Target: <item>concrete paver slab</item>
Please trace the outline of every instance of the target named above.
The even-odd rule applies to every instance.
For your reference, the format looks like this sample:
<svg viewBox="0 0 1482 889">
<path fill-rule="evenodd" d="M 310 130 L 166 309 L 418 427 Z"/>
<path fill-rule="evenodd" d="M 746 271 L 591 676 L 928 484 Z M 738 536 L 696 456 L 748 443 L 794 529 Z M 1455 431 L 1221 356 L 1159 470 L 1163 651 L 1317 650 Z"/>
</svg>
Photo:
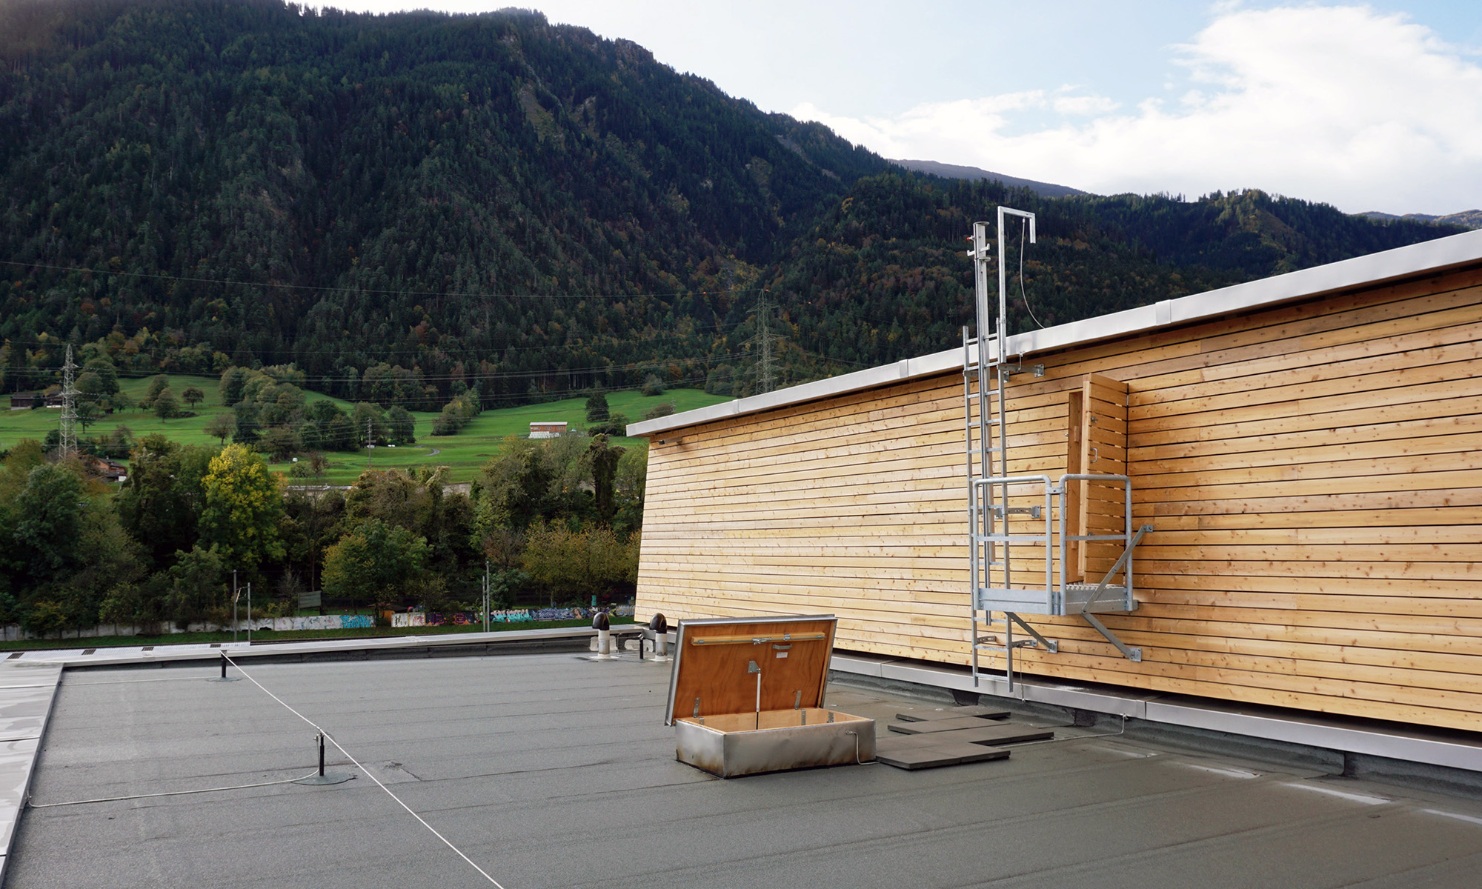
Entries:
<svg viewBox="0 0 1482 889">
<path fill-rule="evenodd" d="M 1055 730 L 1009 723 L 1011 724 L 992 724 L 958 730 L 934 735 L 950 740 L 979 745 L 1007 745 L 1054 739 Z"/>
<path fill-rule="evenodd" d="M 977 717 L 964 716 L 960 717 L 949 717 L 908 722 L 891 723 L 887 726 L 889 731 L 904 734 L 922 734 L 944 732 L 988 726 L 992 723 Z"/>
<path fill-rule="evenodd" d="M 882 764 L 906 770 L 918 770 L 945 767 L 961 763 L 960 750 L 954 745 L 918 745 L 904 747 L 886 752 L 877 751 L 877 761 Z"/>
<path fill-rule="evenodd" d="M 0 850 L 9 850 L 12 842 L 32 773 L 36 754 L 40 741 L 34 738 L 0 742 Z"/>
<path fill-rule="evenodd" d="M 21 664 L 10 664 L 0 661 L 0 689 L 35 687 L 54 688 L 59 680 L 62 668 L 60 664 L 41 665 Z"/>
<path fill-rule="evenodd" d="M 1005 759 L 1009 757 L 1011 750 L 1004 748 L 996 748 L 964 742 L 940 739 L 933 736 L 915 736 L 907 740 L 919 742 L 893 745 L 883 752 L 877 748 L 877 759 L 880 763 L 908 770 L 916 770 Z"/>
<path fill-rule="evenodd" d="M 896 714 L 896 719 L 901 722 L 914 722 L 955 718 L 973 717 L 988 720 L 1002 720 L 1010 718 L 1010 710 L 974 705 L 976 706 L 930 709 L 921 709 L 915 708 L 901 711 Z"/>
<path fill-rule="evenodd" d="M 51 707 L 55 685 L 51 687 L 41 686 L 30 686 L 14 687 L 0 690 L 0 742 L 19 739 L 36 739 L 40 737 Z"/>
</svg>

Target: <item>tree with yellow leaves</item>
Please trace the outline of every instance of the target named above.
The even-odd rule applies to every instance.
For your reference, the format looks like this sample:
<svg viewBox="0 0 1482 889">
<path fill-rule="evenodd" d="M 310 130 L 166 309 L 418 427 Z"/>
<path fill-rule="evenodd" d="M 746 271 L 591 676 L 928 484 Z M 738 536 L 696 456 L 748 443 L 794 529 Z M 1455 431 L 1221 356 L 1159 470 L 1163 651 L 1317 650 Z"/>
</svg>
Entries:
<svg viewBox="0 0 1482 889">
<path fill-rule="evenodd" d="M 211 461 L 202 482 L 205 494 L 200 521 L 200 536 L 203 545 L 216 544 L 227 566 L 241 570 L 251 577 L 267 561 L 281 559 L 285 549 L 278 532 L 283 508 L 282 480 L 269 472 L 262 458 L 246 446 L 234 443 L 226 447 Z"/>
</svg>

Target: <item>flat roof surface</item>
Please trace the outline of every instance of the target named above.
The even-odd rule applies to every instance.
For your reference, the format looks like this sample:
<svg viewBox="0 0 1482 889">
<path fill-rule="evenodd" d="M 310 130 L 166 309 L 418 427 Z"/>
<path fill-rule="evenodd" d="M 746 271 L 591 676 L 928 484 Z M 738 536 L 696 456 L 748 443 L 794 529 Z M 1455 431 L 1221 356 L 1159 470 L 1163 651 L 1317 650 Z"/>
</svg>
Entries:
<svg viewBox="0 0 1482 889">
<path fill-rule="evenodd" d="M 1472 887 L 1482 866 L 1482 800 L 1335 776 L 1301 763 L 1244 759 L 1107 728 L 1056 725 L 1057 741 L 1016 747 L 1008 760 L 912 772 L 871 764 L 722 780 L 675 761 L 673 729 L 662 725 L 670 665 L 624 657 L 599 663 L 572 652 L 389 660 L 244 664 L 249 680 L 220 682 L 216 664 L 69 671 L 63 675 L 6 875 L 5 889 L 63 886 L 240 887 L 471 887 L 492 884 L 368 777 L 373 775 L 503 887 L 1003 886 L 1190 887 Z M 951 705 L 833 681 L 827 704 L 886 723 L 901 709 Z M 305 719 L 320 725 L 365 766 L 362 772 L 331 746 L 327 769 L 359 776 L 333 787 L 278 783 L 310 774 L 318 764 L 314 730 Z M 1016 715 L 1021 724 L 1054 724 L 1046 716 Z M 149 795 L 224 787 L 237 788 L 172 796 Z M 55 806 L 107 796 L 124 800 Z"/>
</svg>

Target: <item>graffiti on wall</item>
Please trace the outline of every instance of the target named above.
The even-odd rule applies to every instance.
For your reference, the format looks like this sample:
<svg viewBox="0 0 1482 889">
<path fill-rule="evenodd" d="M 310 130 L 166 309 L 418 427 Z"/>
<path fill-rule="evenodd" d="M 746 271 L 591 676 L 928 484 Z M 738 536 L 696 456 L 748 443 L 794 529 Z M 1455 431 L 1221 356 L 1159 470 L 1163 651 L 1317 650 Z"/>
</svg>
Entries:
<svg viewBox="0 0 1482 889">
<path fill-rule="evenodd" d="M 250 628 L 257 631 L 328 630 L 370 628 L 375 625 L 372 615 L 314 615 L 237 621 L 236 629 L 246 631 Z M 536 621 L 586 619 L 592 616 L 594 610 L 587 608 L 557 608 L 553 609 L 516 609 L 489 612 L 490 623 L 524 623 Z M 393 614 L 392 627 L 482 624 L 483 612 L 467 611 L 442 614 L 419 612 Z M 145 628 L 121 624 L 108 625 L 68 632 L 72 638 L 91 638 L 103 635 L 135 635 L 145 632 Z M 167 632 L 209 632 L 232 631 L 231 624 L 192 623 L 183 631 L 169 625 Z M 5 641 L 17 641 L 34 637 L 18 625 L 0 626 L 0 637 Z M 632 605 L 623 605 L 612 609 L 612 614 L 629 617 L 635 612 Z"/>
<path fill-rule="evenodd" d="M 595 609 L 582 607 L 564 607 L 558 608 L 520 609 L 489 611 L 489 623 L 509 624 L 542 621 L 577 620 L 591 619 Z M 483 613 L 478 611 L 446 612 L 434 612 L 415 611 L 392 614 L 392 627 L 411 627 L 457 625 L 483 625 Z M 622 605 L 612 609 L 610 613 L 620 616 L 630 616 L 635 612 L 632 605 Z"/>
</svg>

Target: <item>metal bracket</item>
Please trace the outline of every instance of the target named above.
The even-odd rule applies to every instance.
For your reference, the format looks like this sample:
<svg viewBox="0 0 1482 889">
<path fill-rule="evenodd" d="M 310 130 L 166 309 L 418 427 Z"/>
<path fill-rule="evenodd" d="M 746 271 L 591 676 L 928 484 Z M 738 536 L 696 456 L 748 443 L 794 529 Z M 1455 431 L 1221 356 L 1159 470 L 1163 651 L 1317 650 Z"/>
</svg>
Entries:
<svg viewBox="0 0 1482 889">
<path fill-rule="evenodd" d="M 994 516 L 999 519 L 1003 519 L 1010 515 L 1026 515 L 1034 519 L 1040 519 L 1043 513 L 1041 506 L 1021 507 L 1009 507 L 1001 505 L 994 505 L 992 509 Z"/>
<path fill-rule="evenodd" d="M 1088 610 L 1105 591 L 1112 577 L 1126 565 L 1134 550 L 1146 534 L 1154 530 L 1152 525 L 1144 524 L 1136 531 L 1126 548 L 1100 582 L 1096 591 L 1081 608 L 1081 616 L 1089 623 L 1130 661 L 1139 663 L 1143 660 L 1141 647 L 1129 647 L 1124 643 L 1103 623 Z"/>
<path fill-rule="evenodd" d="M 1145 535 L 1154 530 L 1152 524 L 1143 524 L 1134 534 L 1123 552 L 1112 566 L 1105 574 L 1099 583 L 1095 592 L 1082 606 L 1080 610 L 1083 615 L 1088 613 L 1088 609 L 1098 600 L 1108 587 L 1112 578 L 1119 572 L 1123 570 L 1131 556 L 1133 551 L 1140 543 Z M 1102 630 L 1104 636 L 1106 631 Z"/>
<path fill-rule="evenodd" d="M 996 366 L 997 372 L 1006 377 L 1025 372 L 1025 367 L 1020 364 L 1000 364 Z M 1045 376 L 1045 364 L 1036 364 L 1029 367 L 1028 370 L 1034 377 L 1041 378 Z"/>
<path fill-rule="evenodd" d="M 1022 628 L 1025 632 L 1029 634 L 1037 645 L 1050 653 L 1058 653 L 1058 642 L 1045 637 L 1022 619 L 1017 613 L 1009 612 L 1004 612 L 1008 620 Z"/>
<path fill-rule="evenodd" d="M 1081 616 L 1114 646 L 1129 660 L 1133 662 L 1142 662 L 1142 651 L 1140 647 L 1129 647 L 1124 643 L 1103 623 L 1090 612 L 1083 612 Z"/>
</svg>

